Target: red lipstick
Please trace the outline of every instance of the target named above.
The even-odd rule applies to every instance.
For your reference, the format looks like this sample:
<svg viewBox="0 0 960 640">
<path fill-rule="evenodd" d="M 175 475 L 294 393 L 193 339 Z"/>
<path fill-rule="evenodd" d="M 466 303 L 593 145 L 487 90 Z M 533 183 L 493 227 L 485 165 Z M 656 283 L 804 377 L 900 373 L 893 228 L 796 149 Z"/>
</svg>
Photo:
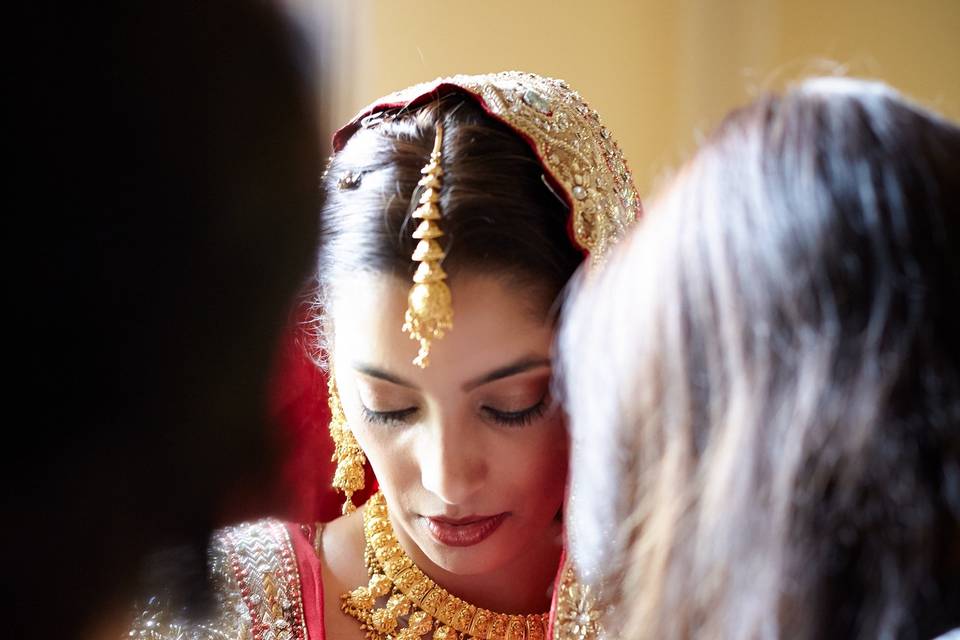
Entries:
<svg viewBox="0 0 960 640">
<path fill-rule="evenodd" d="M 455 519 L 440 517 L 424 517 L 426 527 L 436 541 L 447 546 L 460 547 L 472 546 L 480 543 L 494 533 L 508 516 L 507 512 L 491 516 L 471 516 L 464 518 Z"/>
</svg>

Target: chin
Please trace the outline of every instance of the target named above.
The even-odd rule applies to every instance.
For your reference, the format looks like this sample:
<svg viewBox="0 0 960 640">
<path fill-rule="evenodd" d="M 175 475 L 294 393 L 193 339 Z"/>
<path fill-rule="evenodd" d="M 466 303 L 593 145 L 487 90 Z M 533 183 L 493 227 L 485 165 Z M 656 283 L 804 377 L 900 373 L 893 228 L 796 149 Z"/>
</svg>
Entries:
<svg viewBox="0 0 960 640">
<path fill-rule="evenodd" d="M 468 576 L 473 575 L 482 575 L 498 570 L 510 562 L 511 556 L 499 549 L 493 549 L 489 551 L 468 548 L 452 550 L 448 548 L 436 549 L 437 545 L 433 542 L 431 551 L 424 550 L 427 556 L 438 566 L 451 574 Z"/>
<path fill-rule="evenodd" d="M 509 530 L 501 530 L 478 544 L 464 547 L 456 547 L 442 544 L 427 534 L 420 536 L 417 541 L 425 555 L 435 564 L 444 570 L 457 575 L 478 575 L 492 572 L 503 567 L 518 555 L 523 546 L 518 546 L 515 533 L 512 537 Z"/>
</svg>

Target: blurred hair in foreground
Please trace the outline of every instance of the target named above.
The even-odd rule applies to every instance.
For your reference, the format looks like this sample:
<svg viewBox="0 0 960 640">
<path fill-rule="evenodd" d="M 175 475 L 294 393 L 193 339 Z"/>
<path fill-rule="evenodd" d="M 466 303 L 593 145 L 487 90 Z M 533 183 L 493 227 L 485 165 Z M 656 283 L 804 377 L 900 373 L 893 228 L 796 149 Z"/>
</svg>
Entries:
<svg viewBox="0 0 960 640">
<path fill-rule="evenodd" d="M 559 342 L 573 439 L 571 533 L 577 558 L 586 574 L 611 581 L 606 594 L 616 608 L 607 623 L 616 638 L 928 638 L 960 623 L 960 241 L 960 129 L 878 83 L 838 78 L 810 79 L 779 95 L 768 95 L 730 114 L 675 178 L 605 270 L 579 280 Z"/>
</svg>

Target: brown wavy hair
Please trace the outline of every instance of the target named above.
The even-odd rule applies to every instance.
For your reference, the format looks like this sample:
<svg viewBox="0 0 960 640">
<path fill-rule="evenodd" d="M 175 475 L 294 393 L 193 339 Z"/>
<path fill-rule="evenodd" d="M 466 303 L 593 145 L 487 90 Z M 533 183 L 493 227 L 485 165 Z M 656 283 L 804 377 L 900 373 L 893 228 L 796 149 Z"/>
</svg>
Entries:
<svg viewBox="0 0 960 640">
<path fill-rule="evenodd" d="M 960 313 L 960 129 L 878 83 L 832 78 L 809 80 L 779 95 L 768 95 L 729 115 L 665 191 L 635 235 L 614 255 L 608 270 L 579 289 L 562 332 L 560 350 L 576 451 L 572 472 L 582 498 L 576 526 L 603 543 L 594 568 L 607 577 L 616 614 L 607 621 L 622 638 L 924 638 L 960 623 Z"/>
</svg>

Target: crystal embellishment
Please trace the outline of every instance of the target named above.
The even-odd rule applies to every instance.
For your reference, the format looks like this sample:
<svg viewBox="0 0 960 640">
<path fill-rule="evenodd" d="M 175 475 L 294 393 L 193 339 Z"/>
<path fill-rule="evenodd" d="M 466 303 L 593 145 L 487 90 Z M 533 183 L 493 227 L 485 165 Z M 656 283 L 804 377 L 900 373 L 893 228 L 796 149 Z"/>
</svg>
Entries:
<svg viewBox="0 0 960 640">
<path fill-rule="evenodd" d="M 595 112 L 583 101 L 582 97 L 563 82 L 526 73 L 508 71 L 489 75 L 448 77 L 421 84 L 384 97 L 367 107 L 335 136 L 334 147 L 339 151 L 370 113 L 381 113 L 393 106 L 413 104 L 442 92 L 454 90 L 469 94 L 478 100 L 488 114 L 504 122 L 523 138 L 542 162 L 546 179 L 565 193 L 571 204 L 570 234 L 577 247 L 589 253 L 591 264 L 601 264 L 610 248 L 642 214 L 642 207 L 620 149 Z"/>
<path fill-rule="evenodd" d="M 539 93 L 533 90 L 527 90 L 523 93 L 522 98 L 523 102 L 537 111 L 545 115 L 552 115 L 552 107 L 550 102 Z"/>
</svg>

